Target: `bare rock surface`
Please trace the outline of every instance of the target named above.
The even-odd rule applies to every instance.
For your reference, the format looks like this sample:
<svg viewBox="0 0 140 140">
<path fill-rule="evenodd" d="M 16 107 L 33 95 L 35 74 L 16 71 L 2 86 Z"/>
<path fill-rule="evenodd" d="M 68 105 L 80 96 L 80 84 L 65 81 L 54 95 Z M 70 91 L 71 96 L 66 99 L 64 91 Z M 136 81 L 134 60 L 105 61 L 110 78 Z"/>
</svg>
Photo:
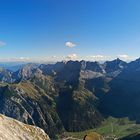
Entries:
<svg viewBox="0 0 140 140">
<path fill-rule="evenodd" d="M 29 125 L 27 125 L 16 120 L 2 115 L 0 115 L 0 140 L 50 140 L 47 134 L 41 129 L 37 127 Z"/>
</svg>

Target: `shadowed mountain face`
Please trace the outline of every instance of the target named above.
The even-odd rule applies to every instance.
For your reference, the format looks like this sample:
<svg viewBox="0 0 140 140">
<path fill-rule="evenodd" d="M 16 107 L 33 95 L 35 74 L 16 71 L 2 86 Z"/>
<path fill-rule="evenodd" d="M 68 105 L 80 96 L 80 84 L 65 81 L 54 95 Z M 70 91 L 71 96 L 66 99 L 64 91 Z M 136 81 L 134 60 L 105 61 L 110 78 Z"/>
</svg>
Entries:
<svg viewBox="0 0 140 140">
<path fill-rule="evenodd" d="M 4 69 L 1 73 L 0 79 L 1 83 L 0 88 L 0 112 L 9 116 L 17 119 L 23 122 L 36 125 L 44 129 L 51 136 L 53 136 L 55 131 L 56 134 L 66 130 L 69 131 L 79 131 L 88 129 L 93 128 L 99 125 L 102 121 L 105 116 L 128 117 L 139 121 L 140 112 L 139 114 L 140 106 L 139 101 L 140 97 L 139 96 L 140 88 L 139 84 L 140 80 L 140 61 L 139 59 L 130 63 L 124 62 L 118 59 L 112 61 L 108 61 L 103 64 L 96 62 L 77 61 L 59 62 L 55 64 L 49 64 L 47 65 L 43 64 L 39 65 L 33 64 L 28 64 L 23 67 L 19 70 L 15 72 L 9 71 Z"/>
<path fill-rule="evenodd" d="M 135 61 L 128 64 L 127 67 L 128 68 L 123 69 L 121 73 L 112 80 L 109 84 L 110 90 L 107 95 L 103 98 L 103 100 L 102 104 L 104 104 L 104 106 L 101 105 L 101 106 L 103 113 L 116 116 L 116 117 L 120 117 L 129 116 L 130 118 L 135 119 L 138 121 L 140 120 L 139 118 L 140 114 L 139 110 L 140 110 L 140 88 L 140 61 L 139 59 Z"/>
<path fill-rule="evenodd" d="M 112 61 L 106 61 L 104 64 L 104 68 L 106 72 L 108 75 L 109 76 L 117 76 L 125 67 L 126 69 L 127 63 L 123 61 L 118 58 Z"/>
</svg>

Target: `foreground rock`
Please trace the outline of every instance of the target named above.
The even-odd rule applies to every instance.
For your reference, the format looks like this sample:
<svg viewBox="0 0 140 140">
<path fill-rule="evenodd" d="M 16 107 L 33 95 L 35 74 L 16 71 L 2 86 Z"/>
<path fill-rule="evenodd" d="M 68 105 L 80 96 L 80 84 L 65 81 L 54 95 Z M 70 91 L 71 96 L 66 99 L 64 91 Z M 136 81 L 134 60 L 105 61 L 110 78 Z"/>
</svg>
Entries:
<svg viewBox="0 0 140 140">
<path fill-rule="evenodd" d="M 95 132 L 90 132 L 92 133 L 87 134 L 84 138 L 83 140 L 104 140 L 104 138 L 99 134 Z"/>
<path fill-rule="evenodd" d="M 41 129 L 37 127 L 28 125 L 25 124 L 10 118 L 6 117 L 2 115 L 0 115 L 0 140 L 50 140 L 47 134 Z"/>
</svg>

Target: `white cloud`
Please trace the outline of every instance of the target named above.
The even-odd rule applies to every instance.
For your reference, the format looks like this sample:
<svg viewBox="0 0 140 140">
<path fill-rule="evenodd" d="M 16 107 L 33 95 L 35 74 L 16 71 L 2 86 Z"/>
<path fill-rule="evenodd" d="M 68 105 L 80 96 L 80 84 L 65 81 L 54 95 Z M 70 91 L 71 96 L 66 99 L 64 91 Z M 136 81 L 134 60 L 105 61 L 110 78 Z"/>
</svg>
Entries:
<svg viewBox="0 0 140 140">
<path fill-rule="evenodd" d="M 28 57 L 15 57 L 11 58 L 0 58 L 0 62 L 30 62 L 32 60 Z"/>
<path fill-rule="evenodd" d="M 129 55 L 125 54 L 120 54 L 122 55 L 117 55 L 117 57 L 123 60 L 127 60 L 125 61 L 130 60 L 132 59 Z"/>
<path fill-rule="evenodd" d="M 121 55 L 117 55 L 117 57 L 124 58 L 129 58 L 129 56 L 125 54 Z"/>
<path fill-rule="evenodd" d="M 1 41 L 0 42 L 0 47 L 7 45 L 6 44 L 5 42 Z"/>
<path fill-rule="evenodd" d="M 77 45 L 74 43 L 69 41 L 65 43 L 65 46 L 71 48 L 75 47 Z"/>
<path fill-rule="evenodd" d="M 101 61 L 109 60 L 111 57 L 112 56 L 108 56 L 97 54 L 99 55 L 93 55 L 87 56 L 87 58 L 88 60 Z"/>
<path fill-rule="evenodd" d="M 69 60 L 74 60 L 78 58 L 77 54 L 70 54 L 65 58 Z"/>
<path fill-rule="evenodd" d="M 27 61 L 31 59 L 28 57 L 20 57 L 19 60 Z M 18 58 L 17 57 L 17 59 L 18 59 Z"/>
<path fill-rule="evenodd" d="M 26 62 L 30 61 L 30 58 L 29 57 L 17 57 L 13 58 L 9 58 L 10 61 L 21 61 L 25 62 L 28 61 Z"/>
<path fill-rule="evenodd" d="M 58 57 L 54 55 L 52 56 L 50 57 L 52 58 L 56 58 Z"/>
<path fill-rule="evenodd" d="M 102 55 L 94 55 L 89 57 L 96 58 L 98 58 L 101 59 L 105 57 Z"/>
</svg>

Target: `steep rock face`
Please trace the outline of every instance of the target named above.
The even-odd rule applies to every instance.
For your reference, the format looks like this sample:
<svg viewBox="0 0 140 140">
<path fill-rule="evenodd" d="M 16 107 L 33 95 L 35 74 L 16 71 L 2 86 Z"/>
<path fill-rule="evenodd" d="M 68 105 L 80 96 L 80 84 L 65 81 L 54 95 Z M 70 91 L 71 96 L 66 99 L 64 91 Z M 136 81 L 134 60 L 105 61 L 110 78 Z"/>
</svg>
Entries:
<svg viewBox="0 0 140 140">
<path fill-rule="evenodd" d="M 82 87 L 77 88 L 79 89 L 74 90 L 70 90 L 70 88 L 67 92 L 67 89 L 64 90 L 60 93 L 57 104 L 57 110 L 60 117 L 66 130 L 69 131 L 79 131 L 93 128 L 100 124 L 103 119 L 101 115 L 96 108 L 97 106 L 98 99 L 90 92 Z"/>
<path fill-rule="evenodd" d="M 86 62 L 86 65 L 85 70 L 88 70 L 100 73 L 105 73 L 105 72 L 102 66 L 99 62 Z"/>
<path fill-rule="evenodd" d="M 12 83 L 13 81 L 12 76 L 12 72 L 9 70 L 3 69 L 5 68 L 0 68 L 0 81 L 4 83 L 5 82 Z"/>
<path fill-rule="evenodd" d="M 127 67 L 127 63 L 123 61 L 118 58 L 112 61 L 106 61 L 103 65 L 105 71 L 107 76 L 109 76 L 116 77 L 123 69 Z"/>
<path fill-rule="evenodd" d="M 82 67 L 81 63 L 77 61 L 73 62 L 74 61 L 70 61 L 66 63 L 62 62 L 63 63 L 58 63 L 52 67 L 52 65 L 49 65 L 49 68 L 47 66 L 41 65 L 41 69 L 46 76 L 47 77 L 52 76 L 55 84 L 54 87 L 55 91 L 58 93 L 56 99 L 57 111 L 65 129 L 69 131 L 76 131 L 85 130 L 90 128 L 94 128 L 96 126 L 100 124 L 100 123 L 103 119 L 96 107 L 97 105 L 98 100 L 91 92 L 84 88 L 84 82 L 81 78 L 81 67 Z M 53 76 L 52 72 L 52 70 L 55 74 Z M 88 124 L 89 121 L 87 120 L 92 120 Z"/>
<path fill-rule="evenodd" d="M 26 80 L 33 76 L 35 71 L 37 70 L 38 66 L 38 64 L 30 63 L 25 65 L 17 71 L 15 72 L 13 72 L 12 76 L 13 80 L 16 80 L 14 81 L 18 80 L 23 79 L 21 80 Z"/>
<path fill-rule="evenodd" d="M 31 140 L 50 140 L 47 134 L 41 129 L 37 127 L 24 124 L 18 121 L 7 117 L 2 115 L 0 115 L 0 139 L 3 140 L 28 140 L 26 139 Z"/>
<path fill-rule="evenodd" d="M 51 137 L 53 137 L 55 131 L 56 134 L 61 132 L 65 129 L 69 131 L 76 131 L 85 130 L 90 128 L 94 128 L 96 126 L 100 124 L 103 119 L 96 107 L 97 105 L 97 98 L 90 92 L 82 87 L 74 90 L 68 87 L 60 87 L 59 89 L 61 90 L 56 97 L 54 95 L 48 94 L 44 91 L 50 91 L 45 89 L 41 88 L 36 85 L 32 85 L 32 83 L 28 82 L 22 82 L 18 84 L 9 85 L 5 85 L 1 86 L 0 91 L 0 111 L 1 113 L 11 117 L 19 120 L 28 124 L 32 124 L 40 127 L 46 131 Z"/>
<path fill-rule="evenodd" d="M 103 69 L 102 65 L 96 62 L 90 62 L 82 61 L 80 62 L 81 64 L 80 77 L 78 77 L 84 80 L 97 79 L 95 78 L 103 77 L 105 73 L 104 69 Z"/>
<path fill-rule="evenodd" d="M 1 113 L 16 119 L 20 121 L 24 122 L 28 124 L 32 124 L 40 127 L 46 131 L 51 136 L 53 136 L 55 131 L 55 133 L 57 133 L 61 132 L 63 129 L 63 127 L 58 115 L 56 111 L 56 105 L 53 99 L 44 92 L 43 90 L 36 86 L 31 84 L 30 82 L 22 82 L 22 83 L 10 85 L 2 86 L 0 89 L 0 99 L 1 97 L 0 104 L 0 111 Z"/>
<path fill-rule="evenodd" d="M 115 116 L 116 117 L 123 117 L 128 116 L 129 118 L 137 120 L 139 123 L 140 121 L 139 117 L 140 115 L 139 111 L 140 109 L 140 87 L 139 85 L 140 81 L 140 61 L 139 59 L 137 60 L 132 62 L 128 64 L 126 68 L 122 70 L 122 72 L 117 76 L 109 83 L 110 91 L 104 97 L 100 106 L 102 108 L 101 111 L 103 111 L 102 113 Z M 104 106 L 101 105 L 104 104 Z"/>
</svg>

